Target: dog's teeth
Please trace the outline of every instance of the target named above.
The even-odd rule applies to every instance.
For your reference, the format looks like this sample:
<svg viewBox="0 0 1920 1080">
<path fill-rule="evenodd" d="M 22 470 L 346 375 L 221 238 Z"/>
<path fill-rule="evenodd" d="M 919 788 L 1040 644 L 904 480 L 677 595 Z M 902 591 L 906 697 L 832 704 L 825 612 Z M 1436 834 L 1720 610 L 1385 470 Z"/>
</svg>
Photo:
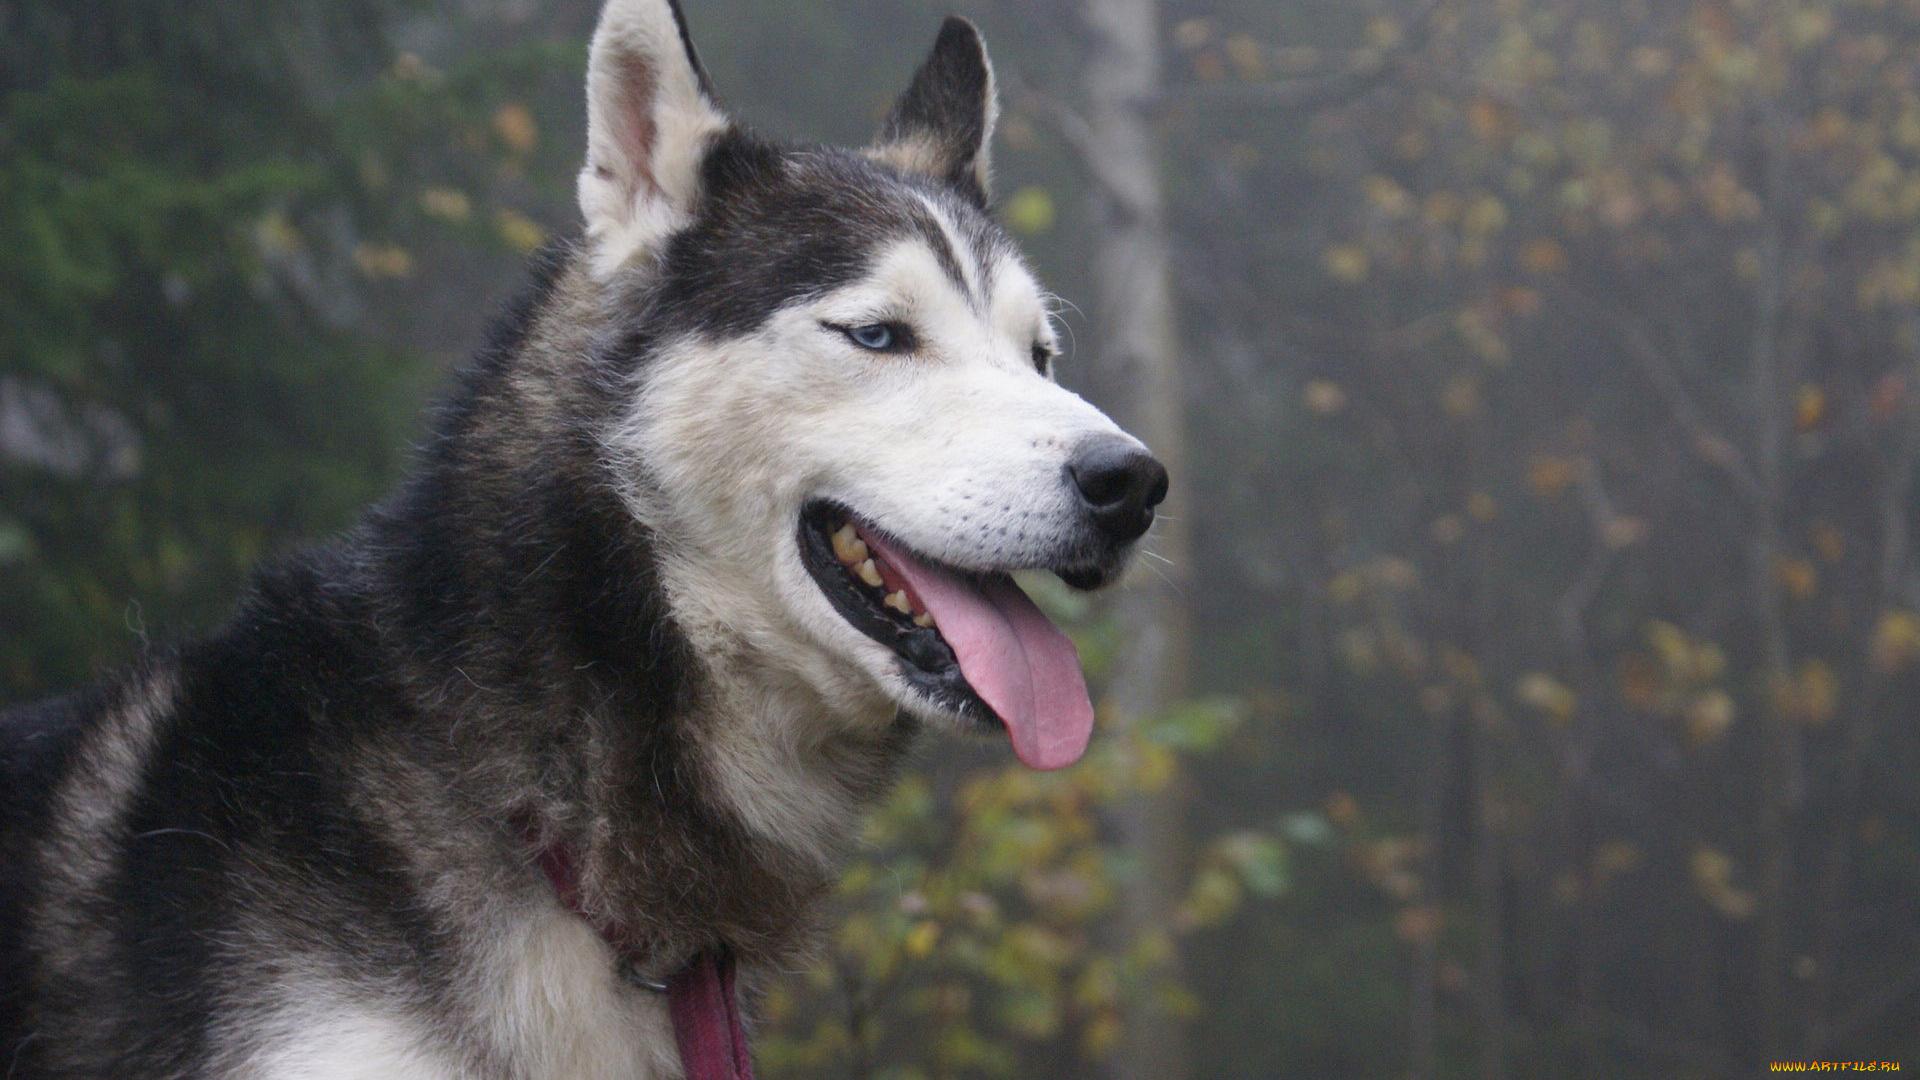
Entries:
<svg viewBox="0 0 1920 1080">
<path fill-rule="evenodd" d="M 900 590 L 887 595 L 884 601 L 885 605 L 903 614 L 912 614 L 912 607 L 904 590 Z"/>
<path fill-rule="evenodd" d="M 832 545 L 836 558 L 845 565 L 855 565 L 867 559 L 869 554 L 866 544 L 858 536 L 854 526 L 849 522 L 832 534 Z"/>
<path fill-rule="evenodd" d="M 932 628 L 934 625 L 934 619 L 929 613 L 921 613 L 914 616 L 912 621 L 915 625 L 922 628 Z"/>
<path fill-rule="evenodd" d="M 882 579 L 872 559 L 868 558 L 858 564 L 854 569 L 857 576 L 869 586 L 878 587 L 882 585 Z"/>
</svg>

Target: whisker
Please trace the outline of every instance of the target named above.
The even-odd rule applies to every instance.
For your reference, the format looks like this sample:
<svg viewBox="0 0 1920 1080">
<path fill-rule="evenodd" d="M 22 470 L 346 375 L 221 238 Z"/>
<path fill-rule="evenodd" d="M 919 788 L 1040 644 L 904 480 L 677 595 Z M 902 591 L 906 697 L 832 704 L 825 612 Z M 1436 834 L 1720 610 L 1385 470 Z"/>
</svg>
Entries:
<svg viewBox="0 0 1920 1080">
<path fill-rule="evenodd" d="M 1174 580 L 1161 568 L 1150 563 L 1141 564 L 1156 575 L 1179 597 L 1183 600 L 1187 599 L 1186 593 L 1179 583 Z M 1168 565 L 1172 565 L 1169 561 Z"/>
</svg>

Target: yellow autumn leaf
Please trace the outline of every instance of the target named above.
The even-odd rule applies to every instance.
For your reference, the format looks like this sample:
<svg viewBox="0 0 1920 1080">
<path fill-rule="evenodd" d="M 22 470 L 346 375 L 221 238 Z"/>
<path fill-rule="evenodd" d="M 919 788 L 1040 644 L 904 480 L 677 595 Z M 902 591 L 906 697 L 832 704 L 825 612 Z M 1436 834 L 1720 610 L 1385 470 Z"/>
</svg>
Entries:
<svg viewBox="0 0 1920 1080">
<path fill-rule="evenodd" d="M 1621 515 L 1615 515 L 1608 518 L 1601 529 L 1601 540 L 1609 549 L 1618 550 L 1635 545 L 1645 539 L 1647 532 L 1647 523 L 1643 518 Z"/>
<path fill-rule="evenodd" d="M 1082 1049 L 1086 1056 L 1096 1060 L 1106 1057 L 1119 1044 L 1124 1028 L 1118 1016 L 1112 1012 L 1103 1012 L 1086 1022 L 1082 1032 Z"/>
<path fill-rule="evenodd" d="M 415 271 L 415 261 L 408 251 L 396 245 L 361 244 L 354 249 L 354 263 L 365 276 L 372 278 L 409 278 Z"/>
<path fill-rule="evenodd" d="M 428 215 L 448 222 L 459 223 L 467 221 L 471 215 L 471 202 L 465 193 L 457 189 L 446 187 L 430 187 L 421 193 L 420 201 L 423 209 Z"/>
<path fill-rule="evenodd" d="M 500 210 L 496 215 L 495 224 L 500 237 L 514 248 L 524 253 L 530 253 L 544 243 L 547 235 L 544 229 L 525 215 L 509 208 Z"/>
<path fill-rule="evenodd" d="M 1457 421 L 1469 420 L 1480 413 L 1483 402 L 1478 380 L 1469 375 L 1463 374 L 1452 377 L 1443 388 L 1441 394 L 1442 411 L 1450 418 Z"/>
<path fill-rule="evenodd" d="M 1470 103 L 1466 111 L 1469 125 L 1477 138 L 1484 142 L 1495 142 L 1508 128 L 1508 112 L 1504 106 L 1490 98 L 1482 96 Z"/>
<path fill-rule="evenodd" d="M 1794 12 L 1787 22 L 1790 40 L 1796 48 L 1808 48 L 1825 40 L 1832 30 L 1831 12 L 1815 7 L 1809 7 Z"/>
<path fill-rule="evenodd" d="M 1883 613 L 1877 622 L 1870 653 L 1873 667 L 1883 674 L 1893 674 L 1903 669 L 1920 655 L 1920 616 L 1909 610 L 1895 609 Z"/>
<path fill-rule="evenodd" d="M 1035 235 L 1048 231 L 1054 224 L 1056 217 L 1054 201 L 1049 190 L 1042 185 L 1027 185 L 1014 192 L 1005 205 L 1003 212 L 1003 219 L 1009 227 L 1022 234 Z"/>
<path fill-rule="evenodd" d="M 1736 707 L 1730 695 L 1721 689 L 1714 689 L 1694 697 L 1687 706 L 1684 715 L 1688 738 L 1697 746 L 1707 745 L 1721 739 L 1732 726 L 1736 716 Z"/>
<path fill-rule="evenodd" d="M 1431 194 L 1422 201 L 1422 214 L 1428 223 L 1438 226 L 1450 225 L 1457 221 L 1464 208 L 1464 201 L 1455 193 L 1443 191 Z"/>
<path fill-rule="evenodd" d="M 1504 337 L 1489 320 L 1485 312 L 1478 306 L 1471 306 L 1464 309 L 1455 316 L 1454 329 L 1464 342 L 1482 359 L 1496 366 L 1504 366 L 1511 360 L 1511 353 Z"/>
<path fill-rule="evenodd" d="M 940 934 L 940 925 L 936 922 L 928 920 L 917 923 L 908 933 L 904 941 L 904 947 L 909 955 L 915 958 L 924 958 L 931 954 L 938 941 Z"/>
<path fill-rule="evenodd" d="M 1528 273 L 1542 275 L 1550 275 L 1566 269 L 1570 261 L 1563 247 L 1552 239 L 1540 239 L 1532 242 L 1522 249 L 1519 259 L 1520 267 Z"/>
<path fill-rule="evenodd" d="M 1402 43 L 1404 35 L 1400 21 L 1388 15 L 1378 15 L 1369 20 L 1365 29 L 1366 42 L 1373 48 L 1382 51 L 1394 49 Z"/>
<path fill-rule="evenodd" d="M 1579 464 L 1575 461 L 1564 457 L 1540 455 L 1530 459 L 1527 470 L 1527 480 L 1530 487 L 1537 493 L 1545 497 L 1556 497 L 1565 492 L 1579 476 Z"/>
<path fill-rule="evenodd" d="M 1513 315 L 1522 319 L 1529 318 L 1539 313 L 1544 303 L 1541 293 L 1532 287 L 1521 285 L 1504 288 L 1500 294 L 1500 306 Z"/>
<path fill-rule="evenodd" d="M 1826 396 L 1821 387 L 1813 384 L 1804 384 L 1798 388 L 1795 399 L 1794 420 L 1796 430 L 1803 432 L 1811 431 L 1819 426 L 1825 417 L 1827 408 Z"/>
<path fill-rule="evenodd" d="M 1751 916 L 1756 906 L 1755 896 L 1749 891 L 1736 887 L 1733 883 L 1735 864 L 1731 856 L 1716 848 L 1701 844 L 1694 851 L 1690 859 L 1690 867 L 1697 892 L 1712 906 L 1723 915 L 1731 919 L 1742 920 Z"/>
<path fill-rule="evenodd" d="M 1356 571 L 1349 570 L 1335 576 L 1327 585 L 1327 592 L 1330 599 L 1341 604 L 1351 604 L 1363 594 L 1365 586 L 1364 576 Z"/>
<path fill-rule="evenodd" d="M 1360 672 L 1367 672 L 1377 667 L 1380 661 L 1380 653 L 1378 635 L 1364 628 L 1355 627 L 1341 632 L 1337 639 L 1337 647 L 1349 667 Z"/>
<path fill-rule="evenodd" d="M 1404 908 L 1395 916 L 1394 929 L 1396 937 L 1409 944 L 1423 945 L 1435 941 L 1443 923 L 1442 913 L 1435 907 L 1428 905 L 1417 905 Z"/>
<path fill-rule="evenodd" d="M 1391 590 L 1403 590 L 1418 585 L 1419 573 L 1417 566 L 1407 559 L 1395 556 L 1382 556 L 1368 565 L 1368 573 L 1372 580 L 1382 587 Z"/>
<path fill-rule="evenodd" d="M 1178 23 L 1174 28 L 1173 37 L 1175 44 L 1183 50 L 1191 51 L 1202 47 L 1211 41 L 1214 31 L 1213 22 L 1204 18 L 1189 18 Z"/>
<path fill-rule="evenodd" d="M 1831 667 L 1821 659 L 1813 658 L 1802 661 L 1797 667 L 1790 694 L 1790 711 L 1795 718 L 1807 726 L 1823 726 L 1838 715 L 1840 689 L 1838 678 Z"/>
<path fill-rule="evenodd" d="M 1309 410 L 1321 415 L 1329 415 L 1341 411 L 1347 404 L 1347 393 L 1336 383 L 1327 379 L 1321 378 L 1309 381 L 1303 389 L 1303 400 Z"/>
<path fill-rule="evenodd" d="M 1267 76 L 1264 48 L 1254 39 L 1242 33 L 1228 37 L 1222 45 L 1236 76 L 1245 82 L 1258 82 Z"/>
<path fill-rule="evenodd" d="M 1696 886 L 1704 889 L 1724 887 L 1730 882 L 1734 868 L 1733 859 L 1723 851 L 1708 845 L 1699 845 L 1692 852 L 1689 863 L 1691 873 Z"/>
<path fill-rule="evenodd" d="M 1242 901 L 1244 892 L 1239 878 L 1225 867 L 1211 866 L 1201 869 L 1197 874 L 1177 915 L 1181 928 L 1205 928 L 1217 926 L 1236 910 Z"/>
<path fill-rule="evenodd" d="M 304 236 L 283 211 L 277 209 L 266 214 L 255 224 L 254 233 L 255 241 L 263 253 L 270 257 L 286 257 L 303 251 L 306 246 Z"/>
<path fill-rule="evenodd" d="M 1614 839 L 1603 842 L 1596 850 L 1592 859 L 1595 871 L 1602 878 L 1633 872 L 1641 863 L 1644 857 L 1641 850 L 1633 841 L 1622 839 Z"/>
<path fill-rule="evenodd" d="M 1376 174 L 1367 177 L 1362 183 L 1362 188 L 1370 204 L 1391 217 L 1401 217 L 1411 213 L 1413 206 L 1411 197 L 1405 188 L 1390 178 Z"/>
<path fill-rule="evenodd" d="M 1686 633 L 1678 627 L 1664 621 L 1656 620 L 1648 625 L 1645 632 L 1646 640 L 1652 647 L 1670 678 L 1685 678 L 1692 670 L 1692 645 Z"/>
<path fill-rule="evenodd" d="M 1532 672 L 1521 677 L 1516 683 L 1514 693 L 1517 700 L 1547 715 L 1559 725 L 1570 721 L 1576 713 L 1579 701 L 1578 695 L 1554 677 L 1544 672 Z"/>
<path fill-rule="evenodd" d="M 531 113 L 523 103 L 509 102 L 497 109 L 492 118 L 492 124 L 495 132 L 510 149 L 517 153 L 525 154 L 534 149 L 538 141 L 538 129 Z"/>
<path fill-rule="evenodd" d="M 1178 769 L 1178 759 L 1174 751 L 1166 746 L 1143 742 L 1138 745 L 1134 773 L 1134 782 L 1144 792 L 1154 792 L 1163 789 L 1172 779 Z"/>
<path fill-rule="evenodd" d="M 1338 244 L 1328 247 L 1323 255 L 1323 266 L 1332 277 L 1346 284 L 1357 284 L 1365 280 L 1370 274 L 1370 258 L 1366 250 L 1355 244 Z"/>
<path fill-rule="evenodd" d="M 1805 601 L 1813 596 L 1818 586 L 1818 572 L 1810 560 L 1795 557 L 1778 560 L 1775 567 L 1775 579 L 1784 591 L 1795 600 Z"/>
<path fill-rule="evenodd" d="M 1361 811 L 1358 803 L 1354 796 L 1344 791 L 1335 791 L 1327 797 L 1323 808 L 1327 818 L 1337 826 L 1344 829 L 1351 828 L 1359 822 Z"/>
<path fill-rule="evenodd" d="M 1504 228 L 1508 220 L 1508 212 L 1503 202 L 1493 195 L 1485 195 L 1469 206 L 1462 218 L 1461 225 L 1463 232 L 1470 237 L 1484 238 Z"/>
</svg>

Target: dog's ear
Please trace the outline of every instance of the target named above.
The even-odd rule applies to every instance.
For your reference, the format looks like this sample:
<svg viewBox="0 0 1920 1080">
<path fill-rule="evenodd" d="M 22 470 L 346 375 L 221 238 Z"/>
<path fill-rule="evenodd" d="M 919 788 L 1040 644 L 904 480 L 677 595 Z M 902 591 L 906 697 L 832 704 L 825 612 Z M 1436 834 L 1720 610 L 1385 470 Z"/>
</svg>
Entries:
<svg viewBox="0 0 1920 1080">
<path fill-rule="evenodd" d="M 901 169 L 928 174 L 946 181 L 984 208 L 989 192 L 989 145 L 998 110 L 993 73 L 983 40 L 974 24 L 955 15 L 946 19 L 930 54 L 915 75 L 909 87 L 888 114 L 868 154 Z"/>
<path fill-rule="evenodd" d="M 607 0 L 592 41 L 587 80 L 588 147 L 577 188 L 595 275 L 604 281 L 633 257 L 655 250 L 664 239 L 689 221 L 700 196 L 701 165 L 714 139 L 730 122 L 714 101 L 706 75 L 694 51 L 677 0 Z"/>
</svg>

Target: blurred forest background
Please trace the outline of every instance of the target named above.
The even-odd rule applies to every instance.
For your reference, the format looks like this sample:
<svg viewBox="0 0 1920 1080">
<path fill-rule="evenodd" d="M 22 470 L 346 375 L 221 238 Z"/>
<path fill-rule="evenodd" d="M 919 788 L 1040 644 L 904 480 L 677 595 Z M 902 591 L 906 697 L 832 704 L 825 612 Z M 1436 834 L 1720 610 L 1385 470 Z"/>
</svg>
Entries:
<svg viewBox="0 0 1920 1080">
<path fill-rule="evenodd" d="M 694 35 L 731 109 L 774 135 L 862 143 L 951 8 L 982 24 L 1002 75 L 999 209 L 1058 293 L 1075 344 L 1061 377 L 1134 427 L 1175 466 L 1176 499 L 1130 586 L 1092 601 L 1034 584 L 1081 641 L 1104 717 L 1090 760 L 1059 775 L 1019 771 L 1000 747 L 937 745 L 872 822 L 826 959 L 767 993 L 756 1053 L 766 1078 L 1746 1077 L 1775 1059 L 1920 1060 L 1920 1 L 1896 0 L 687 0 Z M 593 0 L 6 0 L 0 24 L 0 702 L 66 689 L 140 646 L 216 626 L 254 562 L 343 526 L 402 469 L 435 388 L 519 279 L 524 254 L 577 228 L 571 182 L 582 148 L 580 81 Z"/>
</svg>

